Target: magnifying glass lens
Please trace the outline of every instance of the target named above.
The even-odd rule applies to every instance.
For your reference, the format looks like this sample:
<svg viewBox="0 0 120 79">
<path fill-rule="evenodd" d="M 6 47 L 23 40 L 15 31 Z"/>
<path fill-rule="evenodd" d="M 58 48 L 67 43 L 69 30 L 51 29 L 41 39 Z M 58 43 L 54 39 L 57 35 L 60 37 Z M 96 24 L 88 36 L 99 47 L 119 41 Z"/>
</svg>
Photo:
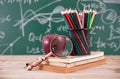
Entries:
<svg viewBox="0 0 120 79">
<path fill-rule="evenodd" d="M 71 40 L 67 37 L 63 36 L 58 36 L 60 37 L 56 37 L 51 43 L 51 50 L 53 54 L 59 57 L 64 57 L 70 55 L 71 51 L 72 51 L 73 47 Z"/>
</svg>

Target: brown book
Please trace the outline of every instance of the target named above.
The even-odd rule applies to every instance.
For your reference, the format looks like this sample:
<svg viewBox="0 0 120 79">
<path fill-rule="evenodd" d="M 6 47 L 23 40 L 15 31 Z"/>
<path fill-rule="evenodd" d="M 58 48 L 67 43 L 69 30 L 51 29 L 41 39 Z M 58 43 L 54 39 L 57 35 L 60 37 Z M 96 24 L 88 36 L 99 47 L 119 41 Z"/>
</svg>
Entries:
<svg viewBox="0 0 120 79">
<path fill-rule="evenodd" d="M 68 68 L 64 67 L 53 66 L 51 65 L 42 64 L 38 67 L 37 68 L 37 69 L 49 71 L 63 73 L 68 73 L 73 72 L 78 70 L 82 70 L 92 67 L 100 65 L 105 63 L 106 61 L 106 59 L 102 59 L 102 60 L 97 61 L 85 64 L 72 67 Z"/>
</svg>

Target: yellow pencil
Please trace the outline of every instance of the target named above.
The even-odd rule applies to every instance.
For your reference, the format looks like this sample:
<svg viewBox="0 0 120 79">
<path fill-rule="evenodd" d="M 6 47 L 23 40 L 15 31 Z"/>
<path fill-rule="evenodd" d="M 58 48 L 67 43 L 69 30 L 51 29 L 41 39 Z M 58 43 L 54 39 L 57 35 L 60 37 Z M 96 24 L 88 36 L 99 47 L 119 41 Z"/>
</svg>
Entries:
<svg viewBox="0 0 120 79">
<path fill-rule="evenodd" d="M 94 18 L 97 13 L 94 9 L 93 12 L 92 16 L 90 20 L 90 28 L 91 28 Z"/>
</svg>

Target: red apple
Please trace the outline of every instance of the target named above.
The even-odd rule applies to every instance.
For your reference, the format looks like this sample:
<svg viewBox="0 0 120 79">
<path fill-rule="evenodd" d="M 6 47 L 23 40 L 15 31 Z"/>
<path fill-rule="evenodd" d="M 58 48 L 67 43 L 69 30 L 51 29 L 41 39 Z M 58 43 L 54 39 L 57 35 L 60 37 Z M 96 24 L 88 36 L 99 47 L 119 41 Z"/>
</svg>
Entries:
<svg viewBox="0 0 120 79">
<path fill-rule="evenodd" d="M 56 35 L 57 37 L 57 34 L 45 34 L 47 35 L 43 36 L 42 41 L 42 45 L 43 51 L 46 53 L 44 54 L 48 54 L 50 51 L 50 44 L 52 40 Z"/>
</svg>

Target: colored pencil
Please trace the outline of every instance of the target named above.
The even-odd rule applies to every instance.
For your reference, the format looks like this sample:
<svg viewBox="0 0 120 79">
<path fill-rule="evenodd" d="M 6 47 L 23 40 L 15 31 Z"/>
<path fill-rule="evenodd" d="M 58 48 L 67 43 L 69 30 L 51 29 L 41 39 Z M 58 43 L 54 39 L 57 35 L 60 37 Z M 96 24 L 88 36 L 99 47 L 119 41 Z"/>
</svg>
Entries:
<svg viewBox="0 0 120 79">
<path fill-rule="evenodd" d="M 63 15 L 66 25 L 67 24 L 68 24 L 67 29 L 69 29 L 70 33 L 69 32 L 71 39 L 72 37 L 72 40 L 74 44 L 75 48 L 77 52 L 82 52 L 82 54 L 88 54 L 90 51 L 90 46 L 88 36 L 85 35 L 87 34 L 86 31 L 89 31 L 90 27 L 91 28 L 94 18 L 96 14 L 96 11 L 94 10 L 92 11 L 91 9 L 87 10 L 86 10 L 84 7 L 83 12 L 78 13 L 76 9 L 75 10 L 69 9 L 70 10 L 66 9 L 60 13 Z"/>
</svg>

